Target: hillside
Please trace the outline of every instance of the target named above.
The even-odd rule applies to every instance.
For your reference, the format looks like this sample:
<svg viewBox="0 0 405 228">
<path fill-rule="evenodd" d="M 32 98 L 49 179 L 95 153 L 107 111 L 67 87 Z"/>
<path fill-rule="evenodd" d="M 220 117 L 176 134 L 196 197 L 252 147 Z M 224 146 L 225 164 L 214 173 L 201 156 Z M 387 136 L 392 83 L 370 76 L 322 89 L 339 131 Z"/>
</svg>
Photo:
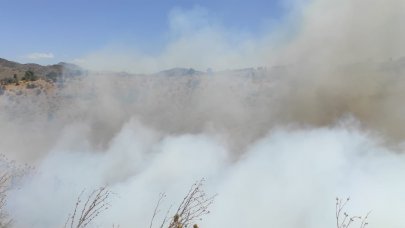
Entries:
<svg viewBox="0 0 405 228">
<path fill-rule="evenodd" d="M 12 82 L 14 77 L 19 80 L 23 79 L 27 72 L 32 72 L 35 77 L 39 79 L 55 81 L 64 76 L 76 76 L 82 74 L 80 67 L 76 66 L 76 65 L 64 63 L 60 63 L 52 65 L 44 66 L 36 64 L 31 63 L 27 64 L 22 64 L 4 59 L 0 58 L 0 81 L 3 84 L 9 84 L 6 82 Z"/>
</svg>

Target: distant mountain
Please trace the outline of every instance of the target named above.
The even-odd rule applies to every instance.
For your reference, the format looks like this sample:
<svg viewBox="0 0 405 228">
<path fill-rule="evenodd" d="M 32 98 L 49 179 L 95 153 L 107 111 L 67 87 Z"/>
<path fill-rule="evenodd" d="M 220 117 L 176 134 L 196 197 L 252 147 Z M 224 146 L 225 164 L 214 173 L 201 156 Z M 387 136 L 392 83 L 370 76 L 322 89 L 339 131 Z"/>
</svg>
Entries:
<svg viewBox="0 0 405 228">
<path fill-rule="evenodd" d="M 205 74 L 204 72 L 195 70 L 192 68 L 174 68 L 170 69 L 158 72 L 156 75 L 163 76 L 193 76 Z"/>
</svg>

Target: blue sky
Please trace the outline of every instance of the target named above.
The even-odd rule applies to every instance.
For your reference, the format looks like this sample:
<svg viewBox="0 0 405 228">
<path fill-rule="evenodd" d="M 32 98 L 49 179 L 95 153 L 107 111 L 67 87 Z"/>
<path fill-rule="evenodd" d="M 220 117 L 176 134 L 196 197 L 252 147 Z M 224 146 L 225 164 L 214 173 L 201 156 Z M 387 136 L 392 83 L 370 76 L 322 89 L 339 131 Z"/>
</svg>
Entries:
<svg viewBox="0 0 405 228">
<path fill-rule="evenodd" d="M 2 31 L 0 37 L 0 57 L 22 62 L 36 62 L 46 64 L 55 63 L 61 61 L 70 61 L 112 45 L 135 47 L 144 53 L 152 53 L 161 51 L 174 37 L 169 18 L 172 13 L 177 11 L 186 12 L 198 8 L 206 13 L 202 20 L 208 20 L 223 28 L 252 36 L 257 36 L 264 31 L 269 21 L 277 20 L 282 17 L 285 9 L 282 3 L 278 0 L 252 0 L 248 1 L 236 0 L 206 0 L 202 1 L 188 0 L 152 0 L 148 1 L 144 0 L 100 0 L 96 1 L 84 0 L 0 0 L 1 5 L 0 10 L 0 27 Z"/>
</svg>

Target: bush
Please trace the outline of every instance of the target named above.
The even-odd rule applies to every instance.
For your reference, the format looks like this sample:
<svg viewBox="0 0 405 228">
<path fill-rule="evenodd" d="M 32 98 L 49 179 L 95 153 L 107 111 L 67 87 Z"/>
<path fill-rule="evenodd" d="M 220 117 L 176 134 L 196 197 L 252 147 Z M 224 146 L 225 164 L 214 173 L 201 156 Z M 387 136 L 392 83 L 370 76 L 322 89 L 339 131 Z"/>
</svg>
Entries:
<svg viewBox="0 0 405 228">
<path fill-rule="evenodd" d="M 29 81 L 34 81 L 38 80 L 38 78 L 33 71 L 29 70 L 27 72 L 26 70 L 24 77 L 23 76 L 22 80 Z"/>
</svg>

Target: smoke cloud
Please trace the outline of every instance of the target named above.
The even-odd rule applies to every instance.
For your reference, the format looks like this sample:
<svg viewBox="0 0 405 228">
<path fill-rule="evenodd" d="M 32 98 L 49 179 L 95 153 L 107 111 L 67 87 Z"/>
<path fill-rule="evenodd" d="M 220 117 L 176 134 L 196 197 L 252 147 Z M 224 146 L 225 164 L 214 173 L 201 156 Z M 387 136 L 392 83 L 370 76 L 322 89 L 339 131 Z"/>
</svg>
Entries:
<svg viewBox="0 0 405 228">
<path fill-rule="evenodd" d="M 360 215 L 372 210 L 369 221 L 370 227 L 403 227 L 405 162 L 403 143 L 405 139 L 405 111 L 402 105 L 405 83 L 402 77 L 405 72 L 403 15 L 405 2 L 401 0 L 378 1 L 362 0 L 290 1 L 285 5 L 291 10 L 280 23 L 272 26 L 273 30 L 259 37 L 239 36 L 224 28 L 204 9 L 198 7 L 191 10 L 175 9 L 169 16 L 173 39 L 160 54 L 150 56 L 137 52 L 122 52 L 114 48 L 90 54 L 77 61 L 94 70 L 84 77 L 65 82 L 61 88 L 34 96 L 0 95 L 0 151 L 9 158 L 36 167 L 17 180 L 8 196 L 7 210 L 14 220 L 13 227 L 62 227 L 81 190 L 108 185 L 115 194 L 111 199 L 111 208 L 96 219 L 95 227 L 111 227 L 113 223 L 126 227 L 148 227 L 160 191 L 168 195 L 164 208 L 181 201 L 189 185 L 203 177 L 207 178 L 206 192 L 219 194 L 211 208 L 212 212 L 200 223 L 201 227 L 327 227 L 335 225 L 335 196 L 350 197 L 349 211 Z M 151 74 L 104 73 L 108 71 L 155 72 L 173 67 L 192 67 L 203 71 L 177 69 Z M 208 67 L 215 70 L 205 72 Z"/>
</svg>

